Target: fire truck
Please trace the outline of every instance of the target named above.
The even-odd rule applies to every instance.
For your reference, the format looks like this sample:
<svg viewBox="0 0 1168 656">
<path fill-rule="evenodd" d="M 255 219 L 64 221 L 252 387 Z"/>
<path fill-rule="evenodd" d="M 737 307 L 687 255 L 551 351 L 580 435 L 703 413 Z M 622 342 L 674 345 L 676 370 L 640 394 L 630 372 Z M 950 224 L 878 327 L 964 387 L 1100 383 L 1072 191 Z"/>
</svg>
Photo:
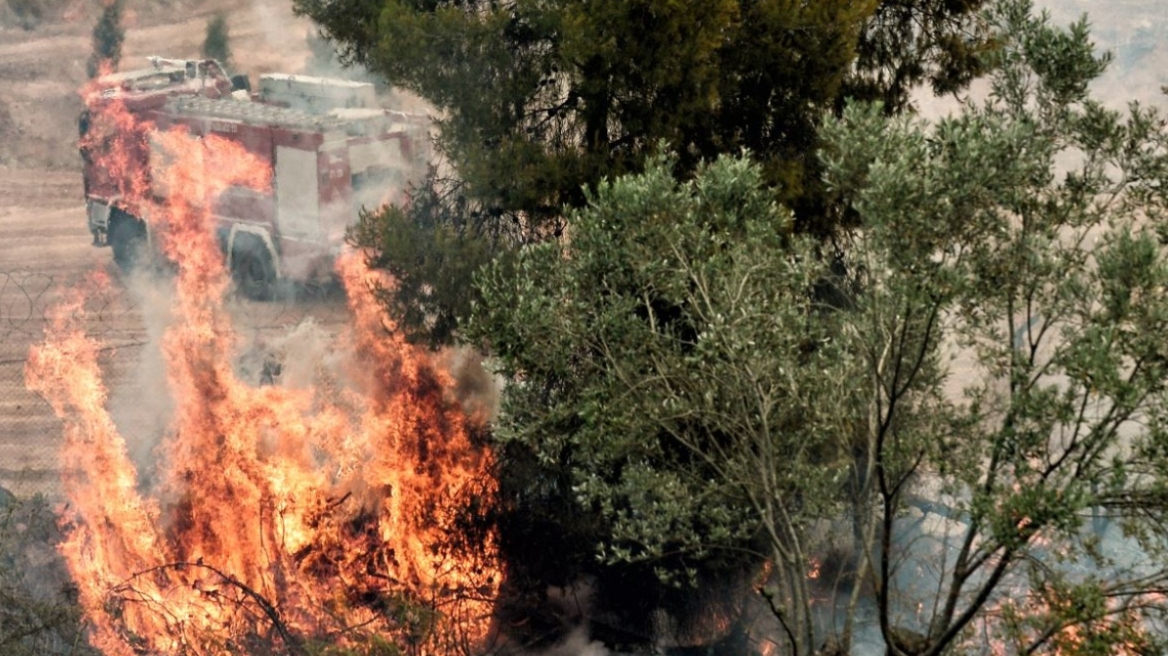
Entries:
<svg viewBox="0 0 1168 656">
<path fill-rule="evenodd" d="M 95 245 L 111 247 L 115 263 L 126 271 L 140 264 L 155 250 L 147 213 L 167 200 L 159 168 L 167 166 L 167 157 L 150 138 L 150 133 L 184 127 L 195 137 L 215 134 L 238 143 L 270 166 L 272 185 L 266 192 L 233 186 L 210 202 L 217 238 L 239 292 L 252 299 L 268 299 L 280 281 L 306 282 L 332 278 L 334 259 L 343 244 L 345 229 L 355 221 L 361 209 L 401 200 L 409 184 L 423 175 L 430 159 L 429 118 L 382 108 L 370 83 L 286 74 L 261 75 L 255 92 L 244 75 L 231 78 L 215 60 L 180 60 L 151 57 L 147 68 L 107 75 L 97 79 L 87 94 L 79 126 L 88 224 Z M 113 119 L 114 111 L 133 117 L 131 121 Z M 129 163 L 112 162 L 114 149 Z M 135 135 L 117 134 L 130 129 Z"/>
</svg>

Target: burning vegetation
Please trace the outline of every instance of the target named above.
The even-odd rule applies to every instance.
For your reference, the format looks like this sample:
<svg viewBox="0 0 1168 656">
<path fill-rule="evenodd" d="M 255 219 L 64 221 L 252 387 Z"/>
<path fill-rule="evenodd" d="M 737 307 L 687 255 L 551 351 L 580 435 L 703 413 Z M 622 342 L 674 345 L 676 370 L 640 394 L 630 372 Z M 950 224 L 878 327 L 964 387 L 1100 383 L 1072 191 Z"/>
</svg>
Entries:
<svg viewBox="0 0 1168 656">
<path fill-rule="evenodd" d="M 253 387 L 232 369 L 241 342 L 223 305 L 231 279 L 211 228 L 208 202 L 231 185 L 263 190 L 271 181 L 268 168 L 234 142 L 211 135 L 197 139 L 181 129 L 146 134 L 136 126 L 125 126 L 125 139 L 107 150 L 111 166 L 125 165 L 147 137 L 170 158 L 164 187 L 173 193 L 161 204 L 140 193 L 134 200 L 176 272 L 171 321 L 161 342 L 175 411 L 147 490 L 106 407 L 107 391 L 98 362 L 99 342 L 85 334 L 85 289 L 57 308 L 44 343 L 32 349 L 27 369 L 27 385 L 45 396 L 65 423 L 66 437 L 62 460 L 67 498 L 67 536 L 61 548 L 92 630 L 91 641 L 106 654 L 307 653 L 314 641 L 369 651 L 397 645 L 416 653 L 453 653 L 488 639 L 491 607 L 501 576 L 491 533 L 480 534 L 472 551 L 450 537 L 470 512 L 488 509 L 494 496 L 490 451 L 474 440 L 476 419 L 465 414 L 452 393 L 453 380 L 387 326 L 370 292 L 371 275 L 355 256 L 338 263 L 353 317 L 350 329 L 335 340 L 331 362 L 318 363 L 315 385 Z M 109 284 L 102 275 L 93 276 L 92 285 Z"/>
<path fill-rule="evenodd" d="M 110 413 L 82 290 L 59 308 L 45 342 L 29 357 L 28 380 L 66 422 L 66 538 L 60 546 L 96 646 L 106 653 L 485 653 L 503 641 L 573 653 L 598 649 L 733 654 L 1163 653 L 1166 647 L 1168 436 L 1168 286 L 1165 118 L 1134 106 L 1127 118 L 1106 111 L 1085 93 L 1107 62 L 1093 53 L 1084 22 L 1063 33 L 1032 17 L 1029 2 L 1011 0 L 985 15 L 1001 45 L 989 100 L 935 124 L 887 116 L 878 105 L 852 104 L 816 123 L 825 193 L 860 225 L 830 263 L 816 234 L 799 233 L 800 215 L 775 202 L 774 173 L 745 155 L 698 164 L 661 152 L 638 175 L 612 176 L 574 210 L 553 193 L 534 206 L 494 207 L 491 199 L 432 195 L 437 259 L 463 268 L 445 281 L 477 295 L 463 332 L 426 310 L 411 315 L 489 350 L 504 384 L 491 450 L 451 376 L 385 321 L 385 281 L 351 255 L 338 261 L 353 324 L 321 355 L 297 354 L 283 377 L 257 386 L 237 370 L 243 342 L 220 301 L 248 277 L 211 217 L 223 191 L 300 190 L 328 176 L 342 195 L 381 182 L 318 150 L 286 147 L 309 175 L 286 177 L 213 128 L 200 138 L 196 121 L 160 133 L 119 108 L 117 92 L 83 139 L 117 189 L 90 218 L 96 242 L 121 243 L 114 210 L 141 221 L 176 273 L 170 325 L 161 342 L 174 411 L 150 474 L 137 471 Z M 425 216 L 426 202 L 363 217 L 355 238 L 382 256 L 379 265 L 426 260 L 401 225 Z M 529 248 L 493 251 L 458 220 L 537 216 Z M 419 308 L 443 291 L 419 281 Z M 176 81 L 202 79 L 177 68 L 159 70 Z M 522 169 L 553 171 L 536 157 Z"/>
</svg>

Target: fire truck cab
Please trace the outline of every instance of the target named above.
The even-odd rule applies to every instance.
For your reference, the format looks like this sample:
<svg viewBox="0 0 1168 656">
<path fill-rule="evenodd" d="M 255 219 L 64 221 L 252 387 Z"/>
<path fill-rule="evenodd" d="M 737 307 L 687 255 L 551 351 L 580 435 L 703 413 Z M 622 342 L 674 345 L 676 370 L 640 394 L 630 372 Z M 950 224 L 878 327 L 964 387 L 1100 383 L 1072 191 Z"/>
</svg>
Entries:
<svg viewBox="0 0 1168 656">
<path fill-rule="evenodd" d="M 255 299 L 268 299 L 279 280 L 306 281 L 330 278 L 347 227 L 355 221 L 360 209 L 402 199 L 409 183 L 424 174 L 429 158 L 429 118 L 380 108 L 372 84 L 335 79 L 282 74 L 262 75 L 254 93 L 241 78 L 229 79 L 222 67 L 212 60 L 150 59 L 150 68 L 100 77 L 87 97 L 80 125 L 88 224 L 95 245 L 110 245 L 115 262 L 124 269 L 133 268 L 151 245 L 151 230 L 144 216 L 152 205 L 139 197 L 146 196 L 155 203 L 164 202 L 172 190 L 164 189 L 159 169 L 168 165 L 148 134 L 183 126 L 194 136 L 215 134 L 237 142 L 271 167 L 271 190 L 259 192 L 241 187 L 229 189 L 212 202 L 211 210 L 219 243 L 240 293 Z M 120 136 L 119 150 L 131 153 L 130 164 L 112 165 L 108 158 Z M 133 121 L 102 120 L 115 107 Z M 119 131 L 138 130 L 136 135 L 119 135 Z"/>
</svg>

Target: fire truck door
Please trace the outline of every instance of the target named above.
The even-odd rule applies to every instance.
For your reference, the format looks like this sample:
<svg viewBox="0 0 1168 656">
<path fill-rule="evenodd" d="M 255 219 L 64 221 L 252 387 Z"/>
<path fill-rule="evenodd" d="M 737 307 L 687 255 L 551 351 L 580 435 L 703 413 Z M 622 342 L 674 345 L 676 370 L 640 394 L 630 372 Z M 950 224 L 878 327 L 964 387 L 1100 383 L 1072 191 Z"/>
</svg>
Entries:
<svg viewBox="0 0 1168 656">
<path fill-rule="evenodd" d="M 275 183 L 277 202 L 277 224 L 282 237 L 303 240 L 319 240 L 321 236 L 319 213 L 317 167 L 317 152 L 279 146 L 276 150 Z"/>
</svg>

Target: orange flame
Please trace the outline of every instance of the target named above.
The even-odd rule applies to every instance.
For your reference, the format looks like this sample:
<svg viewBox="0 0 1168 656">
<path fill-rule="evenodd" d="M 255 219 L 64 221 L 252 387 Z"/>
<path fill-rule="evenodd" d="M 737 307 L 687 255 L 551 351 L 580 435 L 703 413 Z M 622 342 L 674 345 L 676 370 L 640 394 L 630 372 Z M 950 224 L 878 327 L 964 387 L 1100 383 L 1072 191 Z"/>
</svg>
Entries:
<svg viewBox="0 0 1168 656">
<path fill-rule="evenodd" d="M 993 654 L 1038 652 L 1064 656 L 1100 653 L 1128 656 L 1153 652 L 1151 637 L 1154 633 L 1144 614 L 1145 609 L 1158 607 L 1161 601 L 1157 592 L 1107 598 L 1104 608 L 1096 608 L 1076 597 L 1079 593 L 1044 585 L 1035 588 L 1019 587 L 1007 591 L 1007 595 L 989 605 L 979 621 L 981 626 L 967 642 L 966 647 L 977 647 L 977 640 L 992 640 L 989 644 Z"/>
<path fill-rule="evenodd" d="M 820 578 L 822 566 L 821 561 L 815 557 L 809 557 L 806 575 L 808 579 L 815 580 Z"/>
<path fill-rule="evenodd" d="M 84 300 L 80 294 L 58 307 L 44 343 L 31 349 L 26 373 L 28 388 L 44 394 L 66 426 L 62 460 L 69 509 L 62 553 L 77 585 L 94 644 L 106 654 L 257 652 L 277 647 L 301 653 L 308 639 L 355 647 L 377 639 L 409 643 L 417 653 L 445 653 L 485 640 L 500 575 L 494 536 L 487 531 L 469 552 L 456 541 L 467 504 L 488 507 L 495 495 L 490 451 L 470 439 L 473 425 L 450 394 L 452 380 L 387 325 L 371 292 L 368 273 L 358 256 L 343 257 L 339 266 L 355 321 L 335 346 L 348 365 L 330 383 L 309 388 L 254 387 L 239 379 L 231 366 L 239 341 L 221 302 L 230 285 L 205 202 L 233 184 L 261 189 L 269 185 L 270 169 L 234 142 L 214 136 L 196 138 L 182 130 L 151 132 L 120 106 L 103 109 L 104 135 L 122 135 L 101 150 L 127 204 L 148 220 L 161 250 L 177 267 L 172 320 L 162 344 L 175 411 L 163 448 L 156 492 L 143 493 L 123 439 L 105 407 L 107 396 L 97 357 L 99 343 L 84 333 Z M 147 138 L 167 156 L 166 178 L 153 188 L 183 191 L 159 202 L 151 198 L 141 163 Z"/>
</svg>

